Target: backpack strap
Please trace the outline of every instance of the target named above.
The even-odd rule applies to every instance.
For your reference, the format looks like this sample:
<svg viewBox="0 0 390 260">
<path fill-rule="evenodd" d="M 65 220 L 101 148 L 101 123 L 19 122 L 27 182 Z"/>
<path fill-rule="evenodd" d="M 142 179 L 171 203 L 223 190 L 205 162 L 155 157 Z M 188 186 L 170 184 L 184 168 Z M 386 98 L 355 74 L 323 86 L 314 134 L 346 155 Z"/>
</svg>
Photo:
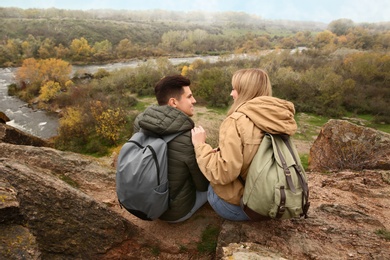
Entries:
<svg viewBox="0 0 390 260">
<path fill-rule="evenodd" d="M 286 176 L 286 180 L 291 191 L 294 193 L 296 192 L 296 190 L 292 180 L 291 173 L 287 166 L 287 164 L 281 151 L 276 141 L 274 143 L 278 153 L 279 157 L 281 161 L 285 176 Z M 269 134 L 271 137 L 273 136 Z M 295 158 L 294 159 L 296 162 Z"/>
<path fill-rule="evenodd" d="M 285 188 L 286 187 L 282 186 L 280 188 L 280 202 L 278 206 L 277 213 L 275 218 L 277 219 L 282 217 L 285 211 L 286 197 Z"/>
<path fill-rule="evenodd" d="M 184 131 L 182 131 L 168 135 L 161 136 L 162 139 L 167 143 L 171 141 L 177 137 L 178 136 L 184 133 Z"/>
<path fill-rule="evenodd" d="M 271 220 L 271 218 L 267 216 L 264 216 L 258 213 L 251 209 L 246 205 L 243 204 L 242 199 L 241 200 L 241 207 L 245 213 L 250 219 L 250 220 L 255 221 L 262 221 Z"/>
<path fill-rule="evenodd" d="M 287 183 L 291 191 L 295 193 L 296 192 L 295 187 L 293 183 L 290 170 L 288 169 L 286 161 L 276 141 L 274 141 L 275 146 L 277 150 L 286 178 Z M 278 206 L 277 213 L 275 218 L 281 218 L 283 215 L 285 211 L 286 198 L 285 187 L 281 185 L 280 190 L 280 202 Z M 269 135 L 272 137 L 271 133 Z"/>
<path fill-rule="evenodd" d="M 308 202 L 309 195 L 309 191 L 307 182 L 304 180 L 302 170 L 295 156 L 292 148 L 289 141 L 289 136 L 281 135 L 281 137 L 284 142 L 288 148 L 295 162 L 295 163 L 294 167 L 297 173 L 300 184 L 303 190 L 302 203 L 303 214 L 307 219 L 307 213 L 310 206 L 310 202 Z M 306 205 L 305 203 L 306 200 Z"/>
</svg>

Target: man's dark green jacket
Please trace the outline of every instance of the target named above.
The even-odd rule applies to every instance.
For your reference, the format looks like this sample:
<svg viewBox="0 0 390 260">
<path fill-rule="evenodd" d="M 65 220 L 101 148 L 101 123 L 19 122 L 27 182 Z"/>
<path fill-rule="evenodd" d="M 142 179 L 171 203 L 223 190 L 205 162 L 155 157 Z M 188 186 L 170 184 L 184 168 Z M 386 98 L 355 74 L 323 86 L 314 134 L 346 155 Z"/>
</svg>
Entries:
<svg viewBox="0 0 390 260">
<path fill-rule="evenodd" d="M 168 106 L 162 106 L 152 105 L 137 117 L 134 124 L 134 128 L 135 132 L 139 131 L 141 127 L 146 133 L 163 136 L 179 132 L 183 132 L 183 134 L 179 135 L 168 144 L 168 175 L 170 200 L 169 209 L 159 218 L 166 221 L 174 221 L 179 219 L 188 214 L 194 205 L 196 198 L 196 190 L 201 191 L 207 191 L 209 183 L 200 170 L 197 163 L 191 139 L 191 129 L 195 126 L 191 118 L 181 111 L 175 108 Z"/>
</svg>

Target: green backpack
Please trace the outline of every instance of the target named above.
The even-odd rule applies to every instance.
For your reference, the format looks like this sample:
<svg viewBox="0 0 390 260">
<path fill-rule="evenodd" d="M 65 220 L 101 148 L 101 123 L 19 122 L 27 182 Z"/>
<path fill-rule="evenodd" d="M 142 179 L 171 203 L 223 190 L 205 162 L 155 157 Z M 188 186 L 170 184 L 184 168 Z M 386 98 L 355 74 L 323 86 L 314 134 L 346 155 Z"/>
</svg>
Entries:
<svg viewBox="0 0 390 260">
<path fill-rule="evenodd" d="M 266 133 L 251 163 L 245 182 L 241 176 L 239 178 L 245 187 L 241 203 L 242 208 L 252 220 L 285 219 L 300 217 L 304 216 L 306 219 L 309 206 L 309 192 L 306 174 L 302 166 L 297 150 L 287 135 L 275 135 Z"/>
</svg>

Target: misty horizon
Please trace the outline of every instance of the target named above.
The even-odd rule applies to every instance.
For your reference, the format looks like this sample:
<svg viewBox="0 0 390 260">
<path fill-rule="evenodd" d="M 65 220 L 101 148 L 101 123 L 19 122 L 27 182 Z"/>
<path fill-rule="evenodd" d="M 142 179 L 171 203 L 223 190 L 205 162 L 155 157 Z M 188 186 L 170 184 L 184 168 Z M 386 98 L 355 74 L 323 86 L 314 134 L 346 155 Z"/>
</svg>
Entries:
<svg viewBox="0 0 390 260">
<path fill-rule="evenodd" d="M 384 0 L 371 1 L 367 0 L 356 1 L 352 0 L 331 0 L 324 2 L 315 2 L 307 0 L 295 0 L 290 1 L 286 0 L 273 1 L 255 0 L 246 1 L 224 0 L 226 1 L 214 0 L 177 1 L 169 0 L 134 1 L 111 0 L 92 1 L 82 2 L 73 0 L 63 1 L 53 0 L 49 1 L 39 0 L 1 0 L 0 7 L 15 7 L 25 9 L 33 8 L 42 9 L 52 8 L 70 10 L 80 10 L 85 11 L 103 9 L 118 10 L 141 11 L 149 11 L 156 10 L 190 12 L 194 11 L 215 12 L 242 12 L 258 16 L 262 19 L 271 20 L 281 20 L 304 21 L 330 23 L 335 20 L 342 19 L 349 19 L 357 23 L 368 22 L 366 23 L 389 22 L 390 5 L 390 1 Z"/>
</svg>

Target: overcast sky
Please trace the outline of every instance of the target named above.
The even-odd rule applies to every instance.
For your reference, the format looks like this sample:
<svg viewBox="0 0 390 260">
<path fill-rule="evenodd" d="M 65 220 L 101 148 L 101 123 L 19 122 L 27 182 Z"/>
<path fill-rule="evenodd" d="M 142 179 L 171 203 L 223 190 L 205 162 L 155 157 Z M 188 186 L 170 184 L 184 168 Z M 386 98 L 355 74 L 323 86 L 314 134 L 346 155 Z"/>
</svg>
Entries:
<svg viewBox="0 0 390 260">
<path fill-rule="evenodd" d="M 390 21 L 390 0 L 266 0 L 190 0 L 126 0 L 86 0 L 82 1 L 78 0 L 0 0 L 0 7 L 39 8 L 50 8 L 82 10 L 111 8 L 109 9 L 148 10 L 157 9 L 179 11 L 188 11 L 199 10 L 216 12 L 227 11 L 240 11 L 257 15 L 264 19 L 269 19 L 274 20 L 278 19 L 308 21 L 316 21 L 328 23 L 341 18 L 347 18 L 359 23 L 362 22 L 377 22 Z"/>
</svg>

